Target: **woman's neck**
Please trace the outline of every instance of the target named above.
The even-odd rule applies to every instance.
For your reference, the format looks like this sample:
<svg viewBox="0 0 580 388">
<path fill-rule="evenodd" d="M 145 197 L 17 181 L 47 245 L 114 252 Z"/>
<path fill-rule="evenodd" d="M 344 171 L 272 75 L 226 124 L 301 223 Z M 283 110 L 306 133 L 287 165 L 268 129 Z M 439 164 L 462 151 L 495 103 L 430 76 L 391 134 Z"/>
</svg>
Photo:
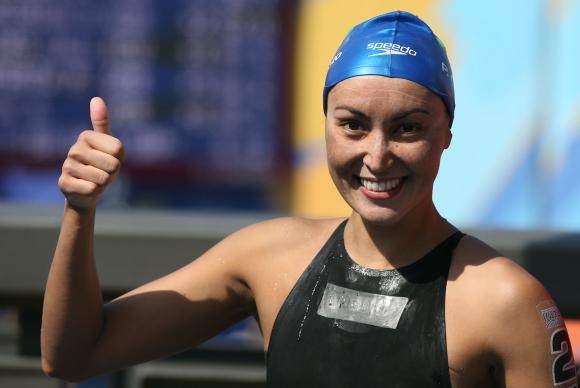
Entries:
<svg viewBox="0 0 580 388">
<path fill-rule="evenodd" d="M 421 258 L 435 246 L 457 230 L 438 213 L 433 205 L 431 208 L 417 214 L 409 214 L 403 220 L 391 225 L 383 225 L 366 222 L 358 213 L 353 213 L 349 219 L 344 232 L 345 247 L 352 259 L 362 266 L 380 269 L 388 269 L 401 267 L 409 264 Z"/>
</svg>

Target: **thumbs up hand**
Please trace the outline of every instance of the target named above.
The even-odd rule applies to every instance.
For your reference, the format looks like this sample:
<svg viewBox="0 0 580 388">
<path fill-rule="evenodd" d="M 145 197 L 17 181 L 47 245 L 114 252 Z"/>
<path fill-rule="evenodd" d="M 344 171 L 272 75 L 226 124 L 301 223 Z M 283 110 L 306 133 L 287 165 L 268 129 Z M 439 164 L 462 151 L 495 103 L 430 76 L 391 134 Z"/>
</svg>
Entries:
<svg viewBox="0 0 580 388">
<path fill-rule="evenodd" d="M 62 167 L 62 173 L 59 179 L 58 184 L 60 189 L 66 197 L 68 205 L 80 210 L 94 208 L 101 193 L 114 179 L 118 174 L 124 154 L 123 146 L 120 140 L 112 136 L 108 118 L 107 108 L 103 100 L 99 97 L 94 97 L 90 103 L 90 114 L 93 130 L 87 130 L 82 132 L 75 143 L 70 149 Z"/>
</svg>

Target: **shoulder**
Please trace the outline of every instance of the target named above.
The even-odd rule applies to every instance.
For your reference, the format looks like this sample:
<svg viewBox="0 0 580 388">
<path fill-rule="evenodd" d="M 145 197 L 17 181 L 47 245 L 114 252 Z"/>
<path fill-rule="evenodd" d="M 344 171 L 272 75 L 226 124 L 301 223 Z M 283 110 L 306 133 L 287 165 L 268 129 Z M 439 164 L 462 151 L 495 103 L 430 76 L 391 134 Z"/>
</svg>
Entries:
<svg viewBox="0 0 580 388">
<path fill-rule="evenodd" d="M 229 300 L 239 303 L 247 304 L 252 298 L 261 282 L 277 271 L 289 271 L 317 249 L 316 245 L 322 245 L 326 234 L 330 234 L 340 222 L 340 220 L 312 220 L 294 217 L 285 217 L 259 222 L 245 227 L 229 235 L 184 267 L 154 284 L 172 288 L 181 287 L 186 295 L 211 295 L 214 300 Z"/>
<path fill-rule="evenodd" d="M 293 262 L 312 259 L 313 255 L 317 253 L 338 226 L 342 220 L 338 218 L 326 219 L 312 219 L 297 217 L 282 217 L 264 221 L 250 225 L 228 236 L 217 245 L 213 250 L 225 252 L 222 255 L 234 258 L 232 263 L 240 273 L 254 273 L 260 270 L 270 270 L 288 261 Z"/>
<path fill-rule="evenodd" d="M 535 306 L 547 300 L 551 300 L 550 295 L 540 282 L 517 263 L 499 253 L 494 249 L 477 238 L 470 236 L 465 236 L 456 248 L 449 274 L 450 282 L 464 301 L 469 300 L 472 306 L 477 306 L 480 322 L 484 323 L 489 322 L 490 328 L 499 327 L 497 317 L 510 320 L 502 327 L 507 327 L 509 322 L 514 322 L 523 317 L 529 318 L 538 314 Z"/>
<path fill-rule="evenodd" d="M 485 303 L 491 307 L 500 309 L 509 306 L 513 308 L 513 302 L 525 303 L 533 302 L 539 299 L 545 299 L 551 297 L 541 283 L 518 264 L 512 260 L 504 256 L 482 241 L 472 236 L 467 235 L 459 243 L 454 253 L 453 262 L 449 275 L 450 281 L 456 281 L 466 287 L 474 289 L 481 298 L 491 298 Z"/>
<path fill-rule="evenodd" d="M 256 253 L 273 250 L 280 252 L 286 249 L 296 249 L 301 246 L 318 245 L 327 239 L 338 226 L 342 220 L 338 218 L 326 219 L 313 219 L 297 217 L 281 217 L 256 223 L 248 226 L 234 233 L 223 240 L 222 244 L 229 245 L 233 245 L 246 252 L 250 251 Z"/>
<path fill-rule="evenodd" d="M 246 239 L 249 237 L 254 237 L 254 242 L 267 244 L 272 242 L 279 243 L 289 242 L 289 240 L 307 240 L 312 238 L 316 234 L 328 231 L 332 232 L 339 224 L 343 220 L 338 218 L 318 219 L 314 219 L 299 217 L 281 217 L 267 220 L 250 225 L 234 233 L 230 237 L 234 239 Z"/>
<path fill-rule="evenodd" d="M 545 360 L 549 334 L 541 312 L 546 309 L 558 309 L 548 292 L 540 282 L 514 261 L 503 256 L 486 244 L 470 235 L 462 239 L 455 252 L 452 266 L 449 275 L 449 283 L 451 291 L 449 311 L 456 316 L 464 327 L 468 327 L 479 345 L 499 363 L 504 364 L 511 357 L 526 357 L 530 360 L 534 359 L 530 352 Z"/>
<path fill-rule="evenodd" d="M 280 306 L 303 272 L 328 240 L 340 223 L 342 219 L 328 219 L 316 220 L 294 217 L 286 217 L 261 222 L 247 227 L 235 233 L 221 243 L 228 246 L 228 251 L 232 251 L 235 258 L 232 264 L 232 273 L 245 285 L 260 313 L 260 320 L 263 326 L 265 337 L 269 332 L 269 322 L 272 323 Z"/>
<path fill-rule="evenodd" d="M 541 283 L 515 262 L 503 256 L 483 242 L 471 236 L 465 236 L 456 248 L 450 270 L 446 301 L 446 317 L 449 344 L 455 345 L 455 355 L 473 354 L 473 359 L 482 360 L 492 370 L 495 378 L 506 386 L 575 386 L 575 374 L 570 344 L 562 318 L 554 301 Z"/>
</svg>

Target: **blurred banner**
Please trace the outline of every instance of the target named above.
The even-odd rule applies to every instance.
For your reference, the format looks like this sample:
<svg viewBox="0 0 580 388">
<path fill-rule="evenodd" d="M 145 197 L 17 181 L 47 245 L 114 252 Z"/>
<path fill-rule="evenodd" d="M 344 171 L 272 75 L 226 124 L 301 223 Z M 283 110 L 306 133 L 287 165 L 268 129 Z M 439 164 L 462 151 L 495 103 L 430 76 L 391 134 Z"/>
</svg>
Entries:
<svg viewBox="0 0 580 388">
<path fill-rule="evenodd" d="M 108 0 L 97 3 L 89 0 L 36 0 L 27 2 L 5 1 L 0 4 L 0 201 L 53 204 L 63 200 L 56 186 L 62 160 L 78 133 L 89 126 L 88 100 L 98 94 L 108 100 L 114 132 L 126 143 L 127 157 L 120 179 L 105 193 L 104 206 L 263 211 L 285 211 L 312 216 L 345 215 L 349 212 L 330 181 L 325 162 L 322 88 L 329 61 L 350 27 L 374 15 L 404 8 L 428 22 L 446 45 L 454 72 L 457 107 L 451 148 L 445 152 L 434 193 L 436 205 L 445 216 L 460 227 L 580 230 L 580 117 L 580 73 L 575 69 L 580 61 L 580 2 L 572 0 L 531 0 L 471 2 L 456 0 L 409 1 L 349 0 Z M 290 125 L 294 137 L 290 145 Z"/>
<path fill-rule="evenodd" d="M 287 34 L 281 10 L 288 0 L 106 0 L 98 2 L 87 0 L 35 0 L 26 2 L 0 1 L 0 186 L 0 198 L 8 201 L 46 203 L 63 202 L 56 186 L 61 164 L 68 149 L 81 131 L 90 127 L 88 103 L 91 96 L 101 95 L 108 103 L 113 133 L 125 143 L 126 159 L 119 183 L 106 192 L 105 202 L 110 205 L 173 208 L 270 210 L 271 191 L 276 190 L 287 168 L 287 130 L 279 116 L 285 91 L 280 86 L 284 64 L 283 35 Z"/>
<path fill-rule="evenodd" d="M 580 3 L 572 0 L 534 0 L 470 2 L 457 0 L 439 1 L 358 1 L 355 8 L 349 0 L 314 0 L 303 2 L 299 12 L 295 76 L 296 82 L 294 128 L 295 137 L 293 209 L 297 213 L 314 216 L 347 214 L 348 209 L 335 191 L 326 170 L 324 146 L 324 121 L 321 96 L 325 73 L 331 58 L 350 27 L 374 15 L 400 9 L 410 11 L 425 20 L 445 43 L 453 67 L 457 104 L 452 146 L 444 155 L 434 194 L 436 204 L 444 216 L 461 227 L 580 230 L 580 109 L 580 73 L 575 70 L 580 59 L 577 40 L 580 35 Z"/>
</svg>

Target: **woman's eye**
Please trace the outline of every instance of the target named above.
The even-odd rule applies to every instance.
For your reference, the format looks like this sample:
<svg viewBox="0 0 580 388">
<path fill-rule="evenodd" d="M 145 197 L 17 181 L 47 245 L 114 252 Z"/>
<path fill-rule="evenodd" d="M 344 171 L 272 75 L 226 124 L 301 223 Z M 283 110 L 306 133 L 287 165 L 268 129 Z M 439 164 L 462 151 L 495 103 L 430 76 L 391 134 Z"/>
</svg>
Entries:
<svg viewBox="0 0 580 388">
<path fill-rule="evenodd" d="M 352 121 L 347 121 L 342 124 L 343 128 L 350 131 L 359 131 L 363 129 L 362 125 L 360 123 Z"/>
<path fill-rule="evenodd" d="M 415 124 L 403 124 L 398 127 L 397 132 L 405 134 L 418 132 L 421 129 L 420 126 L 419 126 Z"/>
</svg>

